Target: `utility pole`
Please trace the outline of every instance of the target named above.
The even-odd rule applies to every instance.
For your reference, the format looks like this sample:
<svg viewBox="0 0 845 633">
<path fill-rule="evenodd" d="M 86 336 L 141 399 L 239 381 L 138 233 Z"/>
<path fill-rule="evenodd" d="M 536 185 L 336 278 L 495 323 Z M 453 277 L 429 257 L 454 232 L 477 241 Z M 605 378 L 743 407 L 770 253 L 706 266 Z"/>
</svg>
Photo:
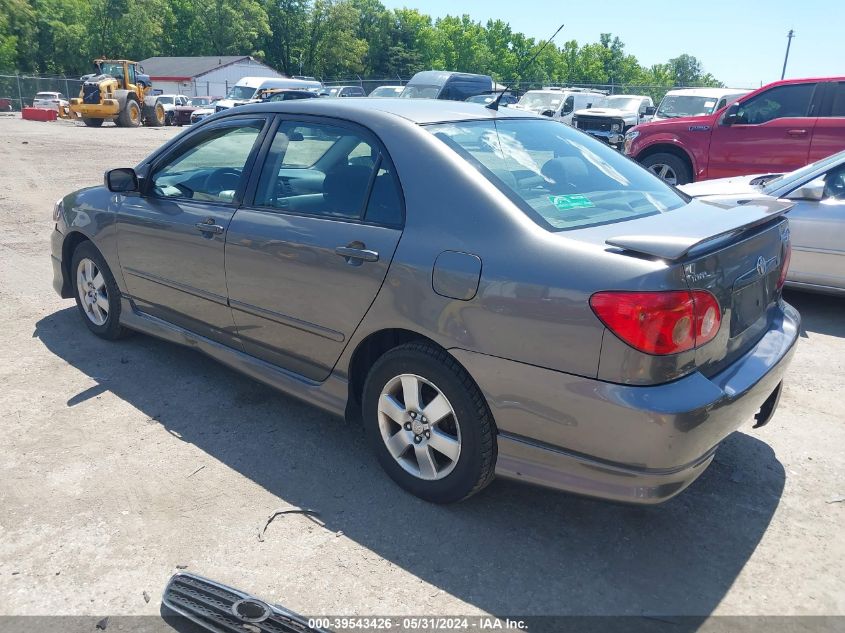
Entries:
<svg viewBox="0 0 845 633">
<path fill-rule="evenodd" d="M 794 36 L 794 30 L 790 29 L 788 33 L 788 41 L 785 56 L 782 73 L 781 80 L 783 80 L 785 76 L 785 73 L 788 59 L 790 50 L 791 41 Z"/>
</svg>

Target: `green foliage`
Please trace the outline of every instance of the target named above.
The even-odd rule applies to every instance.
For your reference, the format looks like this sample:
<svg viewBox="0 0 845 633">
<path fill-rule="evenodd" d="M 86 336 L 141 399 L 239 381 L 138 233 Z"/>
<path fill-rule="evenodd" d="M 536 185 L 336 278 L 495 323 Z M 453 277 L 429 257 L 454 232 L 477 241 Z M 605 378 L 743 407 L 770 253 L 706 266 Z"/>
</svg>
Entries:
<svg viewBox="0 0 845 633">
<path fill-rule="evenodd" d="M 189 56 L 196 55 L 252 54 L 289 75 L 302 74 L 328 78 L 361 76 L 406 78 L 423 69 L 455 70 L 489 74 L 499 81 L 517 80 L 523 84 L 575 84 L 612 85 L 616 91 L 631 89 L 658 94 L 673 86 L 694 85 L 721 86 L 693 55 L 682 54 L 647 69 L 625 50 L 624 42 L 607 32 L 596 42 L 579 44 L 575 39 L 548 46 L 528 68 L 523 66 L 543 44 L 512 30 L 507 21 L 489 20 L 485 25 L 465 15 L 444 17 L 436 20 L 413 8 L 387 10 L 379 0 L 0 0 L 0 72 L 29 72 L 76 75 L 90 71 L 90 61 L 97 56 L 123 57 L 138 60 L 157 55 Z"/>
</svg>

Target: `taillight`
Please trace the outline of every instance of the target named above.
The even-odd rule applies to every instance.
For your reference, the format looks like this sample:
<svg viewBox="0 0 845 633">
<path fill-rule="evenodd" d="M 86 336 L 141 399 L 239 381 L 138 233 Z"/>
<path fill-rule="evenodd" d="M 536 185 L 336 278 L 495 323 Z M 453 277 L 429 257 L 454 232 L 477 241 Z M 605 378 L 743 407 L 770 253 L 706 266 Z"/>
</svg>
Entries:
<svg viewBox="0 0 845 633">
<path fill-rule="evenodd" d="M 783 259 L 777 284 L 777 289 L 779 290 L 783 288 L 786 280 L 791 259 L 791 250 L 792 252 L 791 242 L 787 241 L 784 245 L 783 255 Z"/>
<path fill-rule="evenodd" d="M 721 313 L 717 299 L 706 290 L 687 291 L 634 292 L 622 291 L 607 291 L 595 293 L 590 299 L 591 307 L 600 320 L 618 337 L 639 351 L 655 355 L 665 355 L 679 353 L 702 345 L 713 339 L 720 329 Z"/>
</svg>

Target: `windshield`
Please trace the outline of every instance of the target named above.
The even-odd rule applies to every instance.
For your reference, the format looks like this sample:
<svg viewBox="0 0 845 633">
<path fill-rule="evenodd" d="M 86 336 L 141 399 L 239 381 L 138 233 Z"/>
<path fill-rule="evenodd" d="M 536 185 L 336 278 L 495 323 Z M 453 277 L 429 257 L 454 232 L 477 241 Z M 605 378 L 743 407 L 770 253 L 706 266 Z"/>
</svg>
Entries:
<svg viewBox="0 0 845 633">
<path fill-rule="evenodd" d="M 717 97 L 710 97 L 683 95 L 667 95 L 661 102 L 656 114 L 660 118 L 672 118 L 694 116 L 702 116 L 710 114 L 713 112 L 718 101 Z"/>
<path fill-rule="evenodd" d="M 385 86 L 383 87 L 379 87 L 375 89 L 371 92 L 369 96 L 374 97 L 394 97 L 399 95 L 403 91 L 404 87 L 397 87 Z"/>
<path fill-rule="evenodd" d="M 519 100 L 518 104 L 522 107 L 533 110 L 545 110 L 549 109 L 556 110 L 560 104 L 563 98 L 563 94 L 547 93 L 534 93 L 528 92 Z"/>
<path fill-rule="evenodd" d="M 197 97 L 189 100 L 189 104 L 192 106 L 201 106 L 208 105 L 212 100 L 208 97 Z"/>
<path fill-rule="evenodd" d="M 685 205 L 685 199 L 661 180 L 601 142 L 596 141 L 573 129 L 553 121 L 527 120 L 478 121 L 430 125 L 426 128 L 477 169 L 540 225 L 552 231 L 558 231 L 623 221 L 667 211 Z"/>
<path fill-rule="evenodd" d="M 59 95 L 57 93 L 45 92 L 37 93 L 35 98 L 38 99 L 50 100 L 57 99 Z"/>
<path fill-rule="evenodd" d="M 116 78 L 123 76 L 123 65 L 114 63 L 102 63 L 99 67 L 100 74 L 109 75 Z"/>
<path fill-rule="evenodd" d="M 796 185 L 800 184 L 802 180 L 811 177 L 814 172 L 819 171 L 820 177 L 827 169 L 845 161 L 845 151 L 843 151 L 791 172 L 782 175 L 769 181 L 763 186 L 762 191 L 767 194 L 772 195 L 775 191 L 787 188 L 792 185 Z"/>
<path fill-rule="evenodd" d="M 608 96 L 599 103 L 593 105 L 593 108 L 599 107 L 606 108 L 610 108 L 628 111 L 638 111 L 641 101 L 639 98 L 624 97 L 618 96 Z"/>
<path fill-rule="evenodd" d="M 399 98 L 432 99 L 436 99 L 442 87 L 434 85 L 419 85 L 407 85 Z"/>
<path fill-rule="evenodd" d="M 236 100 L 247 100 L 252 99 L 256 91 L 256 88 L 245 86 L 241 86 L 235 85 L 227 95 L 227 99 Z"/>
<path fill-rule="evenodd" d="M 173 104 L 174 102 L 174 97 L 160 96 L 162 97 L 159 97 L 158 101 L 163 104 Z"/>
</svg>

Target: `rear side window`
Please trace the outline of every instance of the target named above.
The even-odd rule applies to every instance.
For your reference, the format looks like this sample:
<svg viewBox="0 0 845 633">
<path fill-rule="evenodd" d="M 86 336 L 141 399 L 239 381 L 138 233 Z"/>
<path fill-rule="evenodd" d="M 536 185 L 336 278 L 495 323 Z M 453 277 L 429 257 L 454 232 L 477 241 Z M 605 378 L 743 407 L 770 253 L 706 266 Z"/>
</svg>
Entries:
<svg viewBox="0 0 845 633">
<path fill-rule="evenodd" d="M 747 124 L 761 124 L 778 118 L 797 117 L 807 117 L 810 104 L 816 86 L 815 82 L 789 85 L 777 86 L 741 103 L 737 112 L 738 123 Z"/>
<path fill-rule="evenodd" d="M 374 141 L 365 134 L 346 127 L 322 124 L 284 122 L 277 131 L 262 170 L 255 199 L 255 205 L 303 214 L 400 226 L 402 219 L 402 207 L 393 166 Z"/>
<path fill-rule="evenodd" d="M 831 113 L 830 116 L 837 117 L 845 117 L 845 82 L 840 82 L 834 85 L 834 94 Z"/>
<path fill-rule="evenodd" d="M 430 125 L 426 128 L 485 176 L 537 223 L 551 231 L 558 231 L 618 222 L 663 212 L 683 206 L 687 201 L 663 181 L 601 142 L 589 138 L 574 129 L 549 120 L 519 120 L 481 121 Z"/>
</svg>

